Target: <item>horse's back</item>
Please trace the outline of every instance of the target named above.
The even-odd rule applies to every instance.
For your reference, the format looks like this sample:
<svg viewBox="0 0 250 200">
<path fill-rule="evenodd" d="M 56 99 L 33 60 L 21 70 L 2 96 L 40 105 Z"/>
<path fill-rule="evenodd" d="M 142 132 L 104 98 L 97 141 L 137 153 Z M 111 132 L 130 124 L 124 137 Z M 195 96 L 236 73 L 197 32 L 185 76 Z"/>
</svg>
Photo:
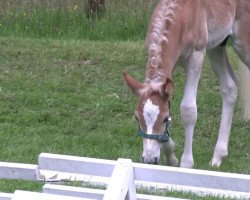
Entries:
<svg viewBox="0 0 250 200">
<path fill-rule="evenodd" d="M 215 0 L 188 0 L 182 1 L 183 6 L 182 21 L 188 22 L 187 16 L 190 16 L 189 23 L 193 30 L 196 30 L 195 38 L 200 38 L 204 41 L 204 33 L 207 34 L 206 48 L 210 49 L 215 47 L 219 45 L 229 36 L 233 36 L 233 40 L 237 43 L 239 39 L 243 42 L 248 44 L 243 46 L 250 46 L 250 26 L 247 26 L 250 20 L 250 4 L 249 0 L 225 0 L 221 1 Z"/>
<path fill-rule="evenodd" d="M 225 0 L 221 1 L 215 0 L 180 0 L 179 3 L 179 7 L 176 13 L 176 19 L 178 22 L 176 26 L 181 26 L 181 28 L 177 29 L 175 35 L 178 35 L 178 30 L 181 34 L 181 41 L 183 41 L 185 45 L 191 46 L 193 48 L 198 49 L 209 48 L 207 49 L 213 48 L 221 44 L 227 37 L 233 33 L 233 24 L 236 12 L 237 0 Z"/>
</svg>

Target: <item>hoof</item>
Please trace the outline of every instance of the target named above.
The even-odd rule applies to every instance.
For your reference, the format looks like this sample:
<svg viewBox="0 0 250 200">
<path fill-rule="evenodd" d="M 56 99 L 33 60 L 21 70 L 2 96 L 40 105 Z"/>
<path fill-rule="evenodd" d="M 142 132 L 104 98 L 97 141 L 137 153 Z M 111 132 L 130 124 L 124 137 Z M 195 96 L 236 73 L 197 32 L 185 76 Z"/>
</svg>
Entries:
<svg viewBox="0 0 250 200">
<path fill-rule="evenodd" d="M 228 153 L 227 149 L 225 148 L 220 148 L 219 150 L 217 149 L 214 154 L 210 162 L 210 165 L 216 167 L 222 166 L 221 165 L 222 163 L 225 158 L 227 157 Z"/>
<path fill-rule="evenodd" d="M 214 156 L 210 162 L 210 165 L 214 167 L 220 167 L 222 163 L 223 159 L 217 158 L 215 157 Z"/>
</svg>

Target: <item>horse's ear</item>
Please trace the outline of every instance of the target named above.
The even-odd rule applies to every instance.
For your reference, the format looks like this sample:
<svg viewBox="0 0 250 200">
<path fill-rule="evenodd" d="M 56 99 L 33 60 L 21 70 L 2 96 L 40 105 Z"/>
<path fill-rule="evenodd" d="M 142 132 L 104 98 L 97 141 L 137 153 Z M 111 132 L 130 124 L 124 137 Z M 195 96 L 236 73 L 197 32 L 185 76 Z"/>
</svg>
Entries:
<svg viewBox="0 0 250 200">
<path fill-rule="evenodd" d="M 143 87 L 143 85 L 136 80 L 127 73 L 127 71 L 124 71 L 123 73 L 123 77 L 125 81 L 128 86 L 136 96 L 139 96 L 139 92 Z"/>
<path fill-rule="evenodd" d="M 172 80 L 171 79 L 167 77 L 165 82 L 163 86 L 163 88 L 164 94 L 168 97 L 166 98 L 170 98 L 172 95 L 174 89 L 174 85 Z"/>
</svg>

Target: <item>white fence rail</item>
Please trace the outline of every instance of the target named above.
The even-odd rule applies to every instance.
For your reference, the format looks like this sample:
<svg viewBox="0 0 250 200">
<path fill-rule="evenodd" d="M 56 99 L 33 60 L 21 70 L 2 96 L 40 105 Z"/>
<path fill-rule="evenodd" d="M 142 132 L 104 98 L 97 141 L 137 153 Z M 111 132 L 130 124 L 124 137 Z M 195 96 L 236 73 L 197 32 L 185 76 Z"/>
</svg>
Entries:
<svg viewBox="0 0 250 200">
<path fill-rule="evenodd" d="M 7 179 L 12 179 L 31 180 L 37 180 L 40 178 L 39 175 L 39 170 L 37 165 L 26 164 L 14 163 L 0 162 L 0 178 Z"/>
<path fill-rule="evenodd" d="M 51 200 L 68 200 L 101 199 L 108 200 L 129 199 L 131 200 L 136 199 L 147 200 L 152 199 L 163 200 L 173 200 L 178 198 L 163 197 L 148 195 L 136 194 L 136 188 L 144 188 L 167 189 L 171 191 L 178 191 L 191 192 L 201 196 L 208 195 L 213 195 L 227 197 L 231 197 L 237 199 L 250 199 L 250 175 L 228 173 L 170 167 L 163 166 L 149 165 L 134 163 L 128 159 L 118 159 L 117 161 L 89 158 L 53 154 L 41 153 L 38 158 L 38 165 L 0 162 L 0 178 L 9 179 L 17 179 L 39 181 L 44 180 L 48 183 L 44 185 L 42 193 L 29 192 L 16 190 L 14 194 L 0 193 L 0 200 Z M 107 190 L 97 189 L 93 189 L 60 185 L 57 183 L 62 183 L 67 180 L 76 181 L 81 181 L 97 185 L 107 186 Z M 55 181 L 57 185 L 50 183 Z"/>
</svg>

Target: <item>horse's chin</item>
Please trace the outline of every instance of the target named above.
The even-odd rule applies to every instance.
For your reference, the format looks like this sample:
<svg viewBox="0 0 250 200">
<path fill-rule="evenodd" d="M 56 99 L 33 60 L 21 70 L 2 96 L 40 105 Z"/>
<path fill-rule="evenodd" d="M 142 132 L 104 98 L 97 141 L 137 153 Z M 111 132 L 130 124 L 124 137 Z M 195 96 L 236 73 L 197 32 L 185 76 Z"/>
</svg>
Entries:
<svg viewBox="0 0 250 200">
<path fill-rule="evenodd" d="M 148 158 L 142 157 L 142 163 L 147 164 L 149 164 L 158 165 L 160 160 L 158 157 L 150 158 Z"/>
</svg>

